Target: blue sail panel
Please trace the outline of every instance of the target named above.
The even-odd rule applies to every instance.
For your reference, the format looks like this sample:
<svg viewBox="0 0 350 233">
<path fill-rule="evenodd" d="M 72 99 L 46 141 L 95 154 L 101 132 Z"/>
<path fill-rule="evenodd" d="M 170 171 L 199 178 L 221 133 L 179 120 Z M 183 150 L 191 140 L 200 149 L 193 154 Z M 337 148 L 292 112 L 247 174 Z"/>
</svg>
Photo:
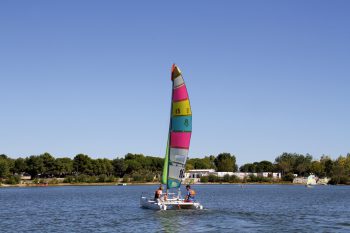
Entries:
<svg viewBox="0 0 350 233">
<path fill-rule="evenodd" d="M 192 116 L 190 115 L 186 115 L 188 116 L 182 116 L 172 117 L 171 128 L 172 126 L 172 131 L 179 132 L 188 132 L 192 131 Z"/>
</svg>

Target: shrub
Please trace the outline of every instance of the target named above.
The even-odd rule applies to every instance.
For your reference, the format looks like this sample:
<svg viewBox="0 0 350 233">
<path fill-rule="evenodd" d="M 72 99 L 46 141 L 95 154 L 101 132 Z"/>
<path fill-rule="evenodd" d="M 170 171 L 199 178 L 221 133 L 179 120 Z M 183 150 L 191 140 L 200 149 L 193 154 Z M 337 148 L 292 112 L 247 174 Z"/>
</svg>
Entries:
<svg viewBox="0 0 350 233">
<path fill-rule="evenodd" d="M 125 183 L 126 183 L 130 181 L 130 177 L 128 175 L 124 175 L 123 178 L 122 182 Z"/>
<path fill-rule="evenodd" d="M 208 177 L 208 181 L 211 182 L 218 182 L 219 180 L 219 179 L 216 175 L 210 174 Z"/>
<path fill-rule="evenodd" d="M 147 175 L 145 179 L 147 183 L 148 182 L 153 182 L 154 180 L 154 176 L 150 174 L 151 175 Z"/>
<path fill-rule="evenodd" d="M 87 183 L 94 183 L 98 182 L 98 177 L 94 176 L 87 176 Z"/>
<path fill-rule="evenodd" d="M 265 182 L 270 182 L 272 181 L 271 178 L 259 176 L 251 175 L 249 177 L 249 181 L 252 182 L 260 182 L 258 183 Z"/>
<path fill-rule="evenodd" d="M 294 178 L 294 175 L 292 173 L 288 173 L 282 177 L 283 182 L 284 181 L 288 181 L 292 182 Z"/>
<path fill-rule="evenodd" d="M 94 176 L 90 176 L 83 174 L 81 174 L 77 176 L 66 176 L 63 182 L 66 183 L 91 183 L 100 182 L 98 177 Z"/>
<path fill-rule="evenodd" d="M 10 175 L 6 180 L 6 184 L 10 184 L 14 185 L 15 184 L 19 184 L 20 182 L 20 177 L 17 175 Z"/>
<path fill-rule="evenodd" d="M 73 183 L 75 180 L 73 176 L 66 176 L 63 182 L 64 183 Z"/>
<path fill-rule="evenodd" d="M 349 181 L 350 183 L 349 177 L 345 176 L 332 176 L 330 182 L 329 180 L 329 184 L 335 185 L 338 184 L 349 184 Z"/>
<path fill-rule="evenodd" d="M 142 175 L 138 174 L 134 174 L 133 176 L 132 174 L 132 178 L 134 182 L 144 182 L 144 177 Z"/>
<path fill-rule="evenodd" d="M 58 184 L 59 182 L 59 180 L 55 178 L 54 178 L 50 180 L 49 179 L 49 184 Z"/>
<path fill-rule="evenodd" d="M 73 182 L 82 183 L 88 183 L 91 179 L 90 180 L 88 176 L 84 174 L 79 174 L 81 175 L 76 176 Z"/>
<path fill-rule="evenodd" d="M 232 174 L 229 178 L 229 182 L 231 183 L 235 183 L 240 182 L 240 180 L 237 176 L 233 175 Z"/>
<path fill-rule="evenodd" d="M 98 182 L 102 183 L 107 182 L 107 178 L 108 179 L 106 175 L 104 174 L 102 174 L 98 176 L 97 181 Z"/>
<path fill-rule="evenodd" d="M 225 174 L 223 178 L 224 183 L 225 182 L 229 182 L 230 180 L 230 175 L 229 174 Z"/>
<path fill-rule="evenodd" d="M 208 180 L 208 176 L 201 176 L 200 178 L 200 182 L 205 183 L 207 183 L 209 179 Z"/>
<path fill-rule="evenodd" d="M 40 179 L 36 178 L 32 180 L 32 183 L 37 184 L 39 184 L 39 180 Z"/>
<path fill-rule="evenodd" d="M 117 179 L 112 175 L 113 176 L 108 176 L 106 177 L 106 181 L 104 182 L 116 182 Z"/>
</svg>

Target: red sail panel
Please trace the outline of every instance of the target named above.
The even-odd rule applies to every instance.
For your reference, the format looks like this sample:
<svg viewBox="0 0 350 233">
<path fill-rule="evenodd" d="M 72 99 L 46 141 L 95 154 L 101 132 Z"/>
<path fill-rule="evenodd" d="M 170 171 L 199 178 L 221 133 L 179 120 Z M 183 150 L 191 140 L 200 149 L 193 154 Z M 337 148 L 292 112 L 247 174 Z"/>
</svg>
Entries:
<svg viewBox="0 0 350 233">
<path fill-rule="evenodd" d="M 184 85 L 183 85 L 179 87 L 174 89 L 173 94 L 173 101 L 177 102 L 183 100 L 188 99 L 188 95 L 186 86 Z"/>
<path fill-rule="evenodd" d="M 177 148 L 188 149 L 190 145 L 191 132 L 171 132 L 171 136 L 170 145 L 171 148 Z"/>
</svg>

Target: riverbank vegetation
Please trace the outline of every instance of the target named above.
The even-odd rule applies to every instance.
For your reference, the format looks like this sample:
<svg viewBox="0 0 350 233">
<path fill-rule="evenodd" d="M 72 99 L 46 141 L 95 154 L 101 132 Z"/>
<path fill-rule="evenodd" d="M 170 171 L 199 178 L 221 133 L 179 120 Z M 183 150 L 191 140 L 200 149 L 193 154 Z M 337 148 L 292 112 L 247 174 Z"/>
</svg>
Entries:
<svg viewBox="0 0 350 233">
<path fill-rule="evenodd" d="M 4 154 L 0 155 L 0 183 L 13 184 L 18 184 L 21 180 L 21 175 L 26 174 L 30 175 L 32 182 L 42 183 L 45 182 L 58 183 L 62 182 L 67 183 L 94 183 L 117 182 L 159 182 L 163 167 L 164 159 L 156 156 L 145 156 L 141 154 L 133 154 L 129 153 L 122 158 L 116 158 L 112 160 L 104 158 L 93 159 L 87 155 L 81 154 L 76 155 L 73 159 L 67 157 L 63 158 L 54 158 L 50 153 L 46 153 L 39 155 L 34 155 L 24 158 L 20 157 L 15 159 L 9 157 Z M 292 181 L 295 173 L 299 176 L 306 176 L 311 173 L 319 177 L 331 177 L 331 184 L 350 184 L 350 153 L 345 156 L 340 156 L 336 159 L 332 160 L 329 156 L 323 156 L 318 160 L 314 160 L 312 156 L 308 154 L 284 153 L 277 157 L 273 163 L 265 160 L 263 161 L 245 164 L 238 168 L 235 156 L 229 153 L 222 153 L 216 156 L 213 155 L 202 158 L 189 158 L 186 165 L 186 170 L 195 169 L 213 169 L 217 171 L 226 171 L 233 172 L 237 171 L 257 173 L 262 172 L 281 172 L 283 181 Z M 234 176 L 224 176 L 222 179 L 215 176 L 208 176 L 201 179 L 202 183 L 211 182 L 226 182 L 230 183 L 243 182 L 274 182 L 268 178 L 258 177 L 252 176 L 242 181 Z"/>
</svg>

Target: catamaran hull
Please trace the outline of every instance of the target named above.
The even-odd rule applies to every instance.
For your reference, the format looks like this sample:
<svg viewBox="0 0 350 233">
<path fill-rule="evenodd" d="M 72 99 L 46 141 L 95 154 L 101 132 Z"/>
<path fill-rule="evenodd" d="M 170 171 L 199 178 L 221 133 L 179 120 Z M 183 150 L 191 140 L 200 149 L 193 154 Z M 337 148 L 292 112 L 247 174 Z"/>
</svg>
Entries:
<svg viewBox="0 0 350 233">
<path fill-rule="evenodd" d="M 149 209 L 158 210 L 170 210 L 189 209 L 199 209 L 197 210 L 203 209 L 203 207 L 200 203 L 196 202 L 184 202 L 184 200 L 172 200 L 162 201 L 158 202 L 150 199 L 146 197 L 141 197 L 140 199 L 140 203 L 141 207 Z"/>
</svg>

